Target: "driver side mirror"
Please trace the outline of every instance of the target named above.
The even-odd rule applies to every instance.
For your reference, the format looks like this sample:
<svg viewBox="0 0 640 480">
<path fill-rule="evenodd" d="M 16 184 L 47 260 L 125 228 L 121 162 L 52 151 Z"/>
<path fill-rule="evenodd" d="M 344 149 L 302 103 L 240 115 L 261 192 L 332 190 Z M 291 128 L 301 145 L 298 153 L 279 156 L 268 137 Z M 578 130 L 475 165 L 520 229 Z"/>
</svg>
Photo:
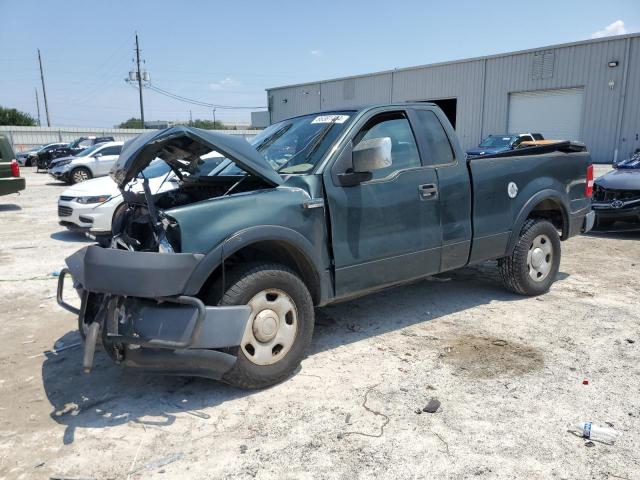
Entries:
<svg viewBox="0 0 640 480">
<path fill-rule="evenodd" d="M 97 153 L 92 156 L 97 159 L 98 158 L 102 157 L 104 155 L 101 153 Z"/>
<path fill-rule="evenodd" d="M 342 186 L 347 187 L 354 186 L 372 179 L 372 171 L 386 168 L 392 165 L 392 159 L 391 155 L 392 143 L 390 137 L 381 137 L 365 140 L 360 142 L 355 146 L 351 152 L 351 157 L 353 168 L 344 173 L 338 175 L 339 182 Z"/>
</svg>

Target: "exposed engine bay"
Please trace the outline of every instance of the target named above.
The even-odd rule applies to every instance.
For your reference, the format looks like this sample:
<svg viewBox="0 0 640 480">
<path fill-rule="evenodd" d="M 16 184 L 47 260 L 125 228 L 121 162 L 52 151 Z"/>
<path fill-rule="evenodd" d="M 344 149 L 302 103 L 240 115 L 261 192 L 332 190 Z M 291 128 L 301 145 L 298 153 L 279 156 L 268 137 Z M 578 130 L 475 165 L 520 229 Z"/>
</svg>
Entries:
<svg viewBox="0 0 640 480">
<path fill-rule="evenodd" d="M 161 159 L 171 167 L 171 171 L 164 180 L 175 183 L 177 188 L 153 194 L 149 186 L 149 179 L 145 178 L 144 171 L 139 172 L 135 178 L 120 188 L 124 201 L 124 206 L 114 216 L 111 237 L 99 239 L 102 246 L 137 251 L 169 253 L 181 251 L 179 226 L 170 214 L 170 210 L 177 207 L 225 196 L 268 188 L 273 186 L 260 177 L 242 168 L 225 153 L 193 138 L 182 135 L 163 140 L 153 152 L 155 158 Z M 139 182 L 143 185 L 142 192 L 133 190 L 132 186 Z"/>
</svg>

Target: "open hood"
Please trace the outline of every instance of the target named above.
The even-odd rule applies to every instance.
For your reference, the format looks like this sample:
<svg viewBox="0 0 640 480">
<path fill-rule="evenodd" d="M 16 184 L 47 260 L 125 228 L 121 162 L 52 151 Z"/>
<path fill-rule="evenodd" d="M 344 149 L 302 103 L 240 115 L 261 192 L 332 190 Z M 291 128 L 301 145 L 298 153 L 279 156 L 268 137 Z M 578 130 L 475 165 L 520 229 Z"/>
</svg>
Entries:
<svg viewBox="0 0 640 480">
<path fill-rule="evenodd" d="M 178 126 L 162 130 L 146 132 L 125 144 L 117 162 L 110 171 L 111 178 L 115 181 L 119 188 L 123 188 L 126 184 L 134 178 L 156 158 L 162 159 L 175 169 L 184 167 L 184 162 L 194 162 L 212 150 L 216 150 L 234 162 L 242 169 L 260 178 L 272 186 L 276 186 L 282 183 L 282 178 L 271 166 L 266 159 L 245 140 L 238 136 L 234 136 L 186 126 Z"/>
</svg>

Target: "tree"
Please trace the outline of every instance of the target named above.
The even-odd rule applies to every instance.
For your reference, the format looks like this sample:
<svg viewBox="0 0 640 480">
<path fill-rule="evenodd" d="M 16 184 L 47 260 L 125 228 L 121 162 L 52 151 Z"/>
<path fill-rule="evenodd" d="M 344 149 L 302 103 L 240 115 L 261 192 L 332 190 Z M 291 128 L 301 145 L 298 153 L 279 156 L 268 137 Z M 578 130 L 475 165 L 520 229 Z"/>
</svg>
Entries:
<svg viewBox="0 0 640 480">
<path fill-rule="evenodd" d="M 36 126 L 36 120 L 28 114 L 23 112 L 21 112 L 14 108 L 5 108 L 0 105 L 0 125 L 19 126 Z"/>
<path fill-rule="evenodd" d="M 207 120 L 197 119 L 192 121 L 189 125 L 198 128 L 210 130 L 223 130 L 229 128 L 222 123 L 223 122 Z"/>
<path fill-rule="evenodd" d="M 143 128 L 141 119 L 136 118 L 132 117 L 119 125 L 118 128 L 125 129 L 141 129 Z"/>
</svg>

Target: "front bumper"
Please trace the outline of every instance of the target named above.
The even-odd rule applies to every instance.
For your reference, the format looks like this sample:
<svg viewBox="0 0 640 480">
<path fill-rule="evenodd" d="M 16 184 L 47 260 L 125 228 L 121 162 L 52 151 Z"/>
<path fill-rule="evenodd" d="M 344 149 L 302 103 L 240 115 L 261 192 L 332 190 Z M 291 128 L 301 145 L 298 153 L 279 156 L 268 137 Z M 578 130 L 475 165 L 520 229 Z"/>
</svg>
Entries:
<svg viewBox="0 0 640 480">
<path fill-rule="evenodd" d="M 58 202 L 58 212 L 59 224 L 71 230 L 89 232 L 97 234 L 105 234 L 111 232 L 111 224 L 115 210 L 120 203 L 117 198 L 101 204 L 85 204 L 70 200 L 59 200 Z"/>
<path fill-rule="evenodd" d="M 64 308 L 80 316 L 80 325 L 88 331 L 94 328 L 101 332 L 93 336 L 87 335 L 85 346 L 85 369 L 91 369 L 94 345 L 89 344 L 98 337 L 110 356 L 122 365 L 168 374 L 191 375 L 219 379 L 232 368 L 236 360 L 235 354 L 244 334 L 251 312 L 249 306 L 206 306 L 196 297 L 181 295 L 189 276 L 200 259 L 199 255 L 134 252 L 90 246 L 67 258 L 68 267 L 59 276 L 57 302 Z M 81 307 L 76 309 L 63 300 L 65 278 L 69 273 L 73 278 L 74 286 L 81 296 Z"/>
<path fill-rule="evenodd" d="M 592 206 L 598 219 L 611 220 L 640 220 L 640 200 L 635 200 L 631 201 L 618 203 L 612 202 L 604 203 L 594 202 Z"/>
<path fill-rule="evenodd" d="M 57 180 L 68 182 L 69 180 L 69 174 L 70 170 L 67 165 L 59 167 L 48 167 L 48 172 L 50 176 Z"/>
</svg>

